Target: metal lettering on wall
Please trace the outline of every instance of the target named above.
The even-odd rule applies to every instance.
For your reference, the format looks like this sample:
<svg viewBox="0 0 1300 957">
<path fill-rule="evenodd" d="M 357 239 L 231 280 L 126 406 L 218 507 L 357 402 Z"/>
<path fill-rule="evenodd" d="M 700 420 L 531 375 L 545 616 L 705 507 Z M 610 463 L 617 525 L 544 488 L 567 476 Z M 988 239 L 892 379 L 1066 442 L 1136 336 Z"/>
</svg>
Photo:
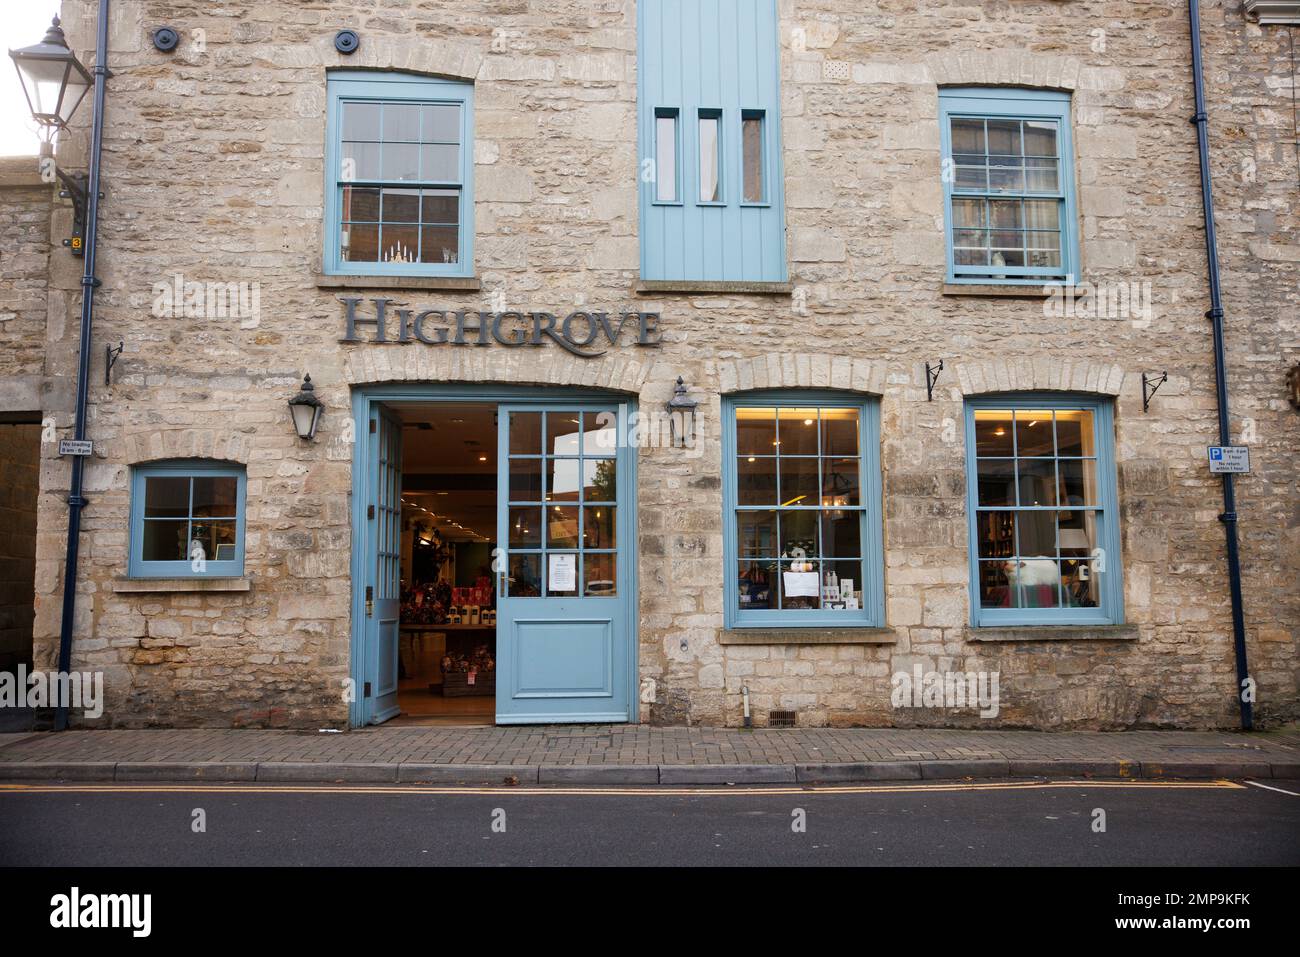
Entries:
<svg viewBox="0 0 1300 957">
<path fill-rule="evenodd" d="M 593 358 L 606 354 L 606 346 L 617 346 L 626 331 L 637 347 L 658 347 L 661 343 L 658 313 L 624 311 L 613 315 L 602 312 L 573 312 L 562 318 L 550 313 L 513 311 L 491 312 L 456 310 L 393 308 L 394 300 L 380 298 L 370 299 L 374 312 L 367 317 L 358 313 L 365 300 L 358 298 L 339 298 L 345 308 L 345 328 L 341 343 L 375 343 L 400 345 L 415 342 L 427 345 L 526 347 L 554 343 L 577 356 Z M 358 326 L 373 326 L 373 335 L 366 339 L 358 334 Z"/>
</svg>

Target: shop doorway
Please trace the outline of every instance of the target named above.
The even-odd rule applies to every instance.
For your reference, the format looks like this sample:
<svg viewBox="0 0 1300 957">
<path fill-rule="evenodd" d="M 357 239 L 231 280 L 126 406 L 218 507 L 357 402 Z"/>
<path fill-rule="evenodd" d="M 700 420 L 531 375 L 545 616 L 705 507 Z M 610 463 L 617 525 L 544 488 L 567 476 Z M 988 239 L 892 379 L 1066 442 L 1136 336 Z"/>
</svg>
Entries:
<svg viewBox="0 0 1300 957">
<path fill-rule="evenodd" d="M 631 405 L 623 398 L 604 395 L 426 386 L 362 389 L 353 397 L 358 445 L 354 464 L 353 639 L 353 726 L 385 722 L 463 725 L 562 722 L 619 722 L 635 720 L 635 574 L 634 457 L 626 441 Z"/>
<path fill-rule="evenodd" d="M 0 413 L 0 485 L 0 586 L 0 671 L 11 675 L 16 683 L 19 667 L 29 672 L 33 663 L 33 631 L 35 596 L 35 565 L 37 534 L 37 507 L 39 492 L 41 426 L 38 414 Z M 26 709 L 8 708 L 0 716 L 0 731 L 30 731 L 37 716 Z"/>
<path fill-rule="evenodd" d="M 497 522 L 497 409 L 494 403 L 397 404 L 391 407 L 402 423 L 401 527 L 401 596 L 398 650 L 398 704 L 402 720 L 422 724 L 491 725 L 495 719 L 496 662 L 496 595 L 492 576 Z"/>
</svg>

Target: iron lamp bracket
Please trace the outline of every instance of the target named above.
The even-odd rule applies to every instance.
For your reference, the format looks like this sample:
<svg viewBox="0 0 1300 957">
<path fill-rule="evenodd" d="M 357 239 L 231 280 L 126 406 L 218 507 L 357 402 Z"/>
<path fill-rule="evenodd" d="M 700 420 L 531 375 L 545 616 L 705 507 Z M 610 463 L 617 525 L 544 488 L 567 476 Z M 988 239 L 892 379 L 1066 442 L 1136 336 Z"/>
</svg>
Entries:
<svg viewBox="0 0 1300 957">
<path fill-rule="evenodd" d="M 105 351 L 106 360 L 105 363 L 105 386 L 111 385 L 111 372 L 116 362 L 124 350 L 124 341 L 120 339 L 118 347 L 106 346 Z"/>
<path fill-rule="evenodd" d="M 1162 372 L 1157 376 L 1153 374 L 1150 375 L 1144 372 L 1142 375 L 1143 395 L 1143 410 L 1146 414 L 1149 410 L 1149 404 L 1151 399 L 1158 390 L 1160 386 L 1166 382 L 1168 377 L 1167 372 Z"/>
<path fill-rule="evenodd" d="M 940 360 L 937 365 L 932 367 L 930 363 L 926 362 L 925 366 L 927 381 L 927 401 L 933 401 L 933 393 L 934 387 L 944 369 L 944 361 Z"/>
<path fill-rule="evenodd" d="M 63 241 L 64 247 L 69 248 L 74 256 L 84 256 L 84 239 L 89 190 L 88 177 L 83 173 L 67 173 L 55 166 L 54 171 L 63 187 L 58 193 L 61 198 L 69 199 L 73 206 L 73 223 L 71 236 Z M 98 198 L 103 199 L 102 190 Z"/>
</svg>

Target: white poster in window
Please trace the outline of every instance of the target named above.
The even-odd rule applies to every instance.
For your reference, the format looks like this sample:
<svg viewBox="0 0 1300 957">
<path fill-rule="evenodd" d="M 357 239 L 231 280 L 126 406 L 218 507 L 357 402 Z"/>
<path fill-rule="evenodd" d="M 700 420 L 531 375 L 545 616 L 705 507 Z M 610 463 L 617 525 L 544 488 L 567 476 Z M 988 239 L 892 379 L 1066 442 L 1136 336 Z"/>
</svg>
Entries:
<svg viewBox="0 0 1300 957">
<path fill-rule="evenodd" d="M 550 554 L 549 559 L 549 592 L 571 592 L 576 591 L 576 556 L 572 554 Z"/>
<path fill-rule="evenodd" d="M 786 597 L 819 597 L 819 576 L 817 572 L 783 572 L 784 592 Z"/>
</svg>

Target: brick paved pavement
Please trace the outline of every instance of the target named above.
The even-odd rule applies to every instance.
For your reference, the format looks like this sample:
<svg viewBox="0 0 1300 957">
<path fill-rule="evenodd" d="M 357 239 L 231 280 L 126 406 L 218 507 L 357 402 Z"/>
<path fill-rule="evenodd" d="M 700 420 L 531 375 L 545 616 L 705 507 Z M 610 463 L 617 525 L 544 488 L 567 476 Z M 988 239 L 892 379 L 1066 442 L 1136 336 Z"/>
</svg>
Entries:
<svg viewBox="0 0 1300 957">
<path fill-rule="evenodd" d="M 272 730 L 132 730 L 0 735 L 0 779 L 74 777 L 86 779 L 340 780 L 411 781 L 499 780 L 676 783 L 715 781 L 873 780 L 899 778 L 1064 774 L 1119 776 L 1211 776 L 1300 777 L 1300 728 L 1261 733 L 1136 731 L 1119 733 L 870 729 L 741 730 L 710 728 L 654 728 L 631 725 L 476 728 L 381 727 L 343 733 Z"/>
</svg>

